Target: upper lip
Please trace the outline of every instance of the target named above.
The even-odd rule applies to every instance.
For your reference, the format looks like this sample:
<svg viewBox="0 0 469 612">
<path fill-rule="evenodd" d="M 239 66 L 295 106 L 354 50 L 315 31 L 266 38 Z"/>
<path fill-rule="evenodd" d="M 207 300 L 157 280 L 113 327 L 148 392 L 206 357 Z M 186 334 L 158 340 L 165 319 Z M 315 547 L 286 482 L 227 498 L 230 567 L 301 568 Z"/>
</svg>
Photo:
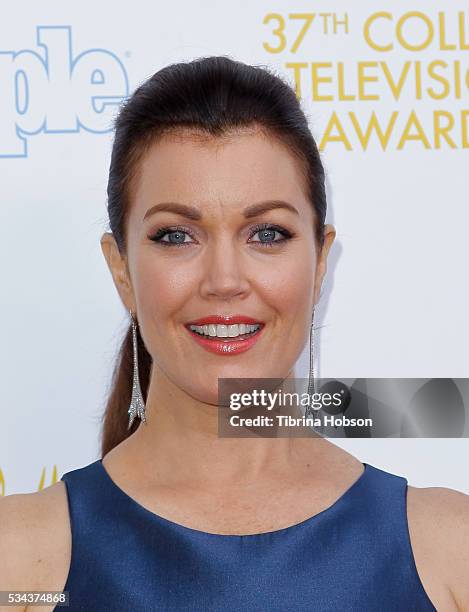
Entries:
<svg viewBox="0 0 469 612">
<path fill-rule="evenodd" d="M 239 314 L 229 316 L 215 315 L 210 315 L 194 320 L 190 321 L 185 325 L 195 325 L 200 326 L 208 324 L 225 324 L 223 325 L 239 324 L 243 323 L 248 324 L 263 324 L 263 322 L 248 316 Z"/>
</svg>

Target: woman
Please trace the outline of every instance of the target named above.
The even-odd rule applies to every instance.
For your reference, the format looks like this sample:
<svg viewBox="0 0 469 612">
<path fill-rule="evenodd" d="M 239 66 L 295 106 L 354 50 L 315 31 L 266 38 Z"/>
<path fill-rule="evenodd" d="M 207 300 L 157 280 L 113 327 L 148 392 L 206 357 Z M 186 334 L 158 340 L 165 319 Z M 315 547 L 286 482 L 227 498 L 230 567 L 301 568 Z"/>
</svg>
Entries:
<svg viewBox="0 0 469 612">
<path fill-rule="evenodd" d="M 335 230 L 325 223 L 326 205 L 323 165 L 299 102 L 290 87 L 271 72 L 220 56 L 165 67 L 140 86 L 124 106 L 117 119 L 108 186 L 108 208 L 111 232 L 102 235 L 102 249 L 120 297 L 129 314 L 129 327 L 119 358 L 104 419 L 101 459 L 64 475 L 61 481 L 38 493 L 8 496 L 0 505 L 1 589 L 68 590 L 71 610 L 268 610 L 390 610 L 469 610 L 469 497 L 448 488 L 408 488 L 406 479 L 364 463 L 322 437 L 219 437 L 217 404 L 218 378 L 289 378 L 309 334 Z"/>
</svg>

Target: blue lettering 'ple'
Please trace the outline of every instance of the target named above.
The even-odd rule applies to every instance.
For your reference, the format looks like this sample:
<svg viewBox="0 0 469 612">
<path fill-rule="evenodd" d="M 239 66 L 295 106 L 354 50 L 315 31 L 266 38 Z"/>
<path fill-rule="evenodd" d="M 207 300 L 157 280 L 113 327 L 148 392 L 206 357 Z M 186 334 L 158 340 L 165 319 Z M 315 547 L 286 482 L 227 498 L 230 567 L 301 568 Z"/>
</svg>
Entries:
<svg viewBox="0 0 469 612">
<path fill-rule="evenodd" d="M 38 51 L 23 49 L 19 51 L 0 51 L 0 157 L 28 157 L 27 138 L 38 133 L 58 134 L 77 133 L 82 129 L 92 133 L 100 134 L 111 131 L 112 125 L 106 112 L 109 106 L 119 105 L 129 94 L 128 77 L 123 63 L 113 52 L 100 48 L 89 49 L 73 57 L 71 26 L 38 26 L 36 32 Z"/>
</svg>

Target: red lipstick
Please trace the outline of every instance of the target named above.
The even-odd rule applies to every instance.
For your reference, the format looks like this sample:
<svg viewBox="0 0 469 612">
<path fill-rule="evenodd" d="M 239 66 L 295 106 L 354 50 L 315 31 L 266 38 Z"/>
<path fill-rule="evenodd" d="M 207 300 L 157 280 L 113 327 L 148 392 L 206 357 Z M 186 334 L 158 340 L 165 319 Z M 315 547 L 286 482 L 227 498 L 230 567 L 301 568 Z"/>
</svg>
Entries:
<svg viewBox="0 0 469 612">
<path fill-rule="evenodd" d="M 244 315 L 234 315 L 230 316 L 214 315 L 210 315 L 186 323 L 185 325 L 194 340 L 204 349 L 220 355 L 230 355 L 242 353 L 250 349 L 259 339 L 262 333 L 264 326 L 264 322 L 252 318 Z M 261 326 L 256 331 L 243 336 L 221 338 L 210 336 L 204 336 L 190 329 L 191 325 L 201 326 L 210 324 L 221 325 L 232 325 L 241 323 L 253 325 L 258 324 Z"/>
<path fill-rule="evenodd" d="M 207 324 L 224 324 L 226 325 L 243 323 L 248 324 L 263 324 L 263 322 L 248 316 L 238 314 L 234 315 L 225 316 L 221 315 L 209 315 L 186 323 L 186 325 L 197 325 L 199 326 Z"/>
</svg>

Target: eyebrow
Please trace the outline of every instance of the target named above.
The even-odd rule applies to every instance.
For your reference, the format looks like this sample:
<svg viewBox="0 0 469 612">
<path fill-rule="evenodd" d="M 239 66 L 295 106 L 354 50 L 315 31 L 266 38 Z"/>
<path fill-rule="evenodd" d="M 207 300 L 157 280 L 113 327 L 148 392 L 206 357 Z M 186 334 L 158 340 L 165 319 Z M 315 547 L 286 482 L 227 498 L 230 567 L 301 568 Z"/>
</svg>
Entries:
<svg viewBox="0 0 469 612">
<path fill-rule="evenodd" d="M 164 202 L 155 205 L 148 209 L 143 217 L 143 221 L 152 215 L 158 212 L 171 212 L 179 215 L 191 220 L 200 221 L 203 217 L 201 212 L 197 208 L 174 202 Z M 248 219 L 255 217 L 265 212 L 275 209 L 283 208 L 289 210 L 299 216 L 299 211 L 292 205 L 282 200 L 267 200 L 251 205 L 244 209 L 243 216 Z"/>
</svg>

